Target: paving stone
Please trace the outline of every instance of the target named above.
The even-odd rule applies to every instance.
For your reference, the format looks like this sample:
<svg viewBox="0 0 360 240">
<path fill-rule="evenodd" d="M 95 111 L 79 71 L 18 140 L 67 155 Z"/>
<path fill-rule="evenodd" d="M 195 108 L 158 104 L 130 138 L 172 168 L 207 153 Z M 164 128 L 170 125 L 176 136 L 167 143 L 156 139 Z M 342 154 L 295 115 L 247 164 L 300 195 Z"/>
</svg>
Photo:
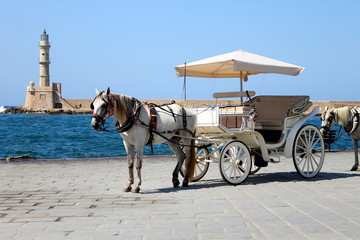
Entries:
<svg viewBox="0 0 360 240">
<path fill-rule="evenodd" d="M 137 239 L 142 240 L 157 239 L 289 239 L 358 239 L 360 232 L 360 172 L 351 172 L 347 170 L 353 165 L 353 152 L 331 152 L 326 154 L 326 159 L 321 173 L 313 179 L 305 180 L 297 174 L 291 161 L 281 156 L 281 164 L 270 164 L 238 186 L 231 186 L 222 180 L 217 163 L 211 163 L 208 172 L 202 180 L 190 184 L 189 188 L 172 188 L 171 175 L 176 163 L 174 156 L 158 156 L 145 158 L 143 166 L 143 182 L 140 194 L 126 193 L 122 192 L 123 185 L 127 182 L 127 167 L 126 159 L 93 159 L 77 161 L 48 161 L 0 163 L 0 240 L 23 239 Z"/>
</svg>

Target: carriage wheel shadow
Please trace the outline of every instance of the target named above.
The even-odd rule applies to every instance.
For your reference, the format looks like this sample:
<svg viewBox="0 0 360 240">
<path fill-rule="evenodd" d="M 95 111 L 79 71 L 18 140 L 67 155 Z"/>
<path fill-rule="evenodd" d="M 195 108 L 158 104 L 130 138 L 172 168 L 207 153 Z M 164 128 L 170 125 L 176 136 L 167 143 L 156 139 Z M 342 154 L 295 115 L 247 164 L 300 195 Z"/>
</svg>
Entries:
<svg viewBox="0 0 360 240">
<path fill-rule="evenodd" d="M 253 175 L 249 176 L 243 183 L 233 187 L 240 187 L 243 185 L 255 185 L 272 183 L 301 182 L 318 182 L 332 180 L 349 178 L 356 177 L 360 177 L 360 172 L 349 172 L 350 173 L 340 172 L 342 173 L 332 172 L 321 172 L 315 177 L 310 179 L 306 179 L 302 177 L 296 172 L 287 172 L 265 173 L 260 173 Z M 220 179 L 211 179 L 201 180 L 197 182 L 190 183 L 188 187 L 181 187 L 175 188 L 171 187 L 165 188 L 160 188 L 149 191 L 142 192 L 142 194 L 165 193 L 170 193 L 180 191 L 196 190 L 229 186 L 233 186 L 222 180 L 224 179 L 218 178 Z"/>
<path fill-rule="evenodd" d="M 347 178 L 356 177 L 360 176 L 360 172 L 351 172 L 347 173 L 343 172 L 338 173 L 336 172 L 322 172 L 318 173 L 315 177 L 308 179 L 301 177 L 296 171 L 292 171 L 291 172 L 287 172 L 265 173 L 260 173 L 249 177 L 244 183 L 245 184 L 261 184 L 275 182 L 319 182 L 327 180 L 343 179 Z"/>
</svg>

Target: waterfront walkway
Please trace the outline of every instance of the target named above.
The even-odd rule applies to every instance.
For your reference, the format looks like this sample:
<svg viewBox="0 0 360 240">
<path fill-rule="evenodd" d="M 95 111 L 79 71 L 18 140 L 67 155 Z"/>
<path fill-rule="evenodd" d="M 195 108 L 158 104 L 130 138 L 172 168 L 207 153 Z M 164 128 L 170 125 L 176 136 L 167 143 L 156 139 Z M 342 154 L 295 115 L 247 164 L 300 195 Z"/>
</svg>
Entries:
<svg viewBox="0 0 360 240">
<path fill-rule="evenodd" d="M 312 180 L 304 180 L 296 172 L 291 159 L 282 158 L 280 163 L 261 169 L 259 173 L 248 178 L 244 184 L 235 187 L 223 182 L 217 164 L 212 164 L 204 179 L 195 183 L 191 183 L 189 188 L 171 188 L 171 173 L 175 165 L 174 156 L 145 158 L 143 166 L 143 183 L 140 195 L 121 191 L 127 179 L 126 159 L 95 159 L 71 161 L 47 161 L 0 163 L 0 239 L 30 240 L 35 239 L 53 240 L 60 239 L 129 239 L 134 240 L 159 239 L 327 239 L 360 239 L 360 172 L 349 172 L 353 162 L 353 152 L 327 152 L 322 172 Z"/>
</svg>

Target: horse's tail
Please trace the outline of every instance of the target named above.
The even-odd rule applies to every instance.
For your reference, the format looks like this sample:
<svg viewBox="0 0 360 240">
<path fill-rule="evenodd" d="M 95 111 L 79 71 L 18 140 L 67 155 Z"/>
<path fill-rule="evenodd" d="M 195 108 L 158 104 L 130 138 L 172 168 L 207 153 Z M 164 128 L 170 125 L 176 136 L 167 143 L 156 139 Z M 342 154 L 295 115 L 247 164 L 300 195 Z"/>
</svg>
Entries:
<svg viewBox="0 0 360 240">
<path fill-rule="evenodd" d="M 191 182 L 193 180 L 194 176 L 196 160 L 196 155 L 195 148 L 194 143 L 195 145 L 195 140 L 193 139 L 191 140 L 190 155 L 190 161 L 188 170 L 189 176 L 189 181 Z"/>
</svg>

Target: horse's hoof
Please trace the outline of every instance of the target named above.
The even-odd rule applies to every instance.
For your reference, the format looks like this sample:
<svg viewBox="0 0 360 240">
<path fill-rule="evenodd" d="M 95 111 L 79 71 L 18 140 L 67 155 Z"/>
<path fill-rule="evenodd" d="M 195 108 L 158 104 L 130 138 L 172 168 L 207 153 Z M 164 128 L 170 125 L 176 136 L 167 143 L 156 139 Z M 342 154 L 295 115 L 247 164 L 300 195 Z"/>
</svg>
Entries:
<svg viewBox="0 0 360 240">
<path fill-rule="evenodd" d="M 131 186 L 124 186 L 126 187 L 122 190 L 125 192 L 129 192 L 133 189 L 132 188 Z"/>
<path fill-rule="evenodd" d="M 358 170 L 358 166 L 354 166 L 349 170 L 352 171 L 357 171 Z"/>
<path fill-rule="evenodd" d="M 137 187 L 133 189 L 132 192 L 133 193 L 139 193 L 140 191 L 140 189 L 141 188 Z"/>
<path fill-rule="evenodd" d="M 189 186 L 188 182 L 183 182 L 182 187 L 188 187 Z"/>
<path fill-rule="evenodd" d="M 179 187 L 180 183 L 179 180 L 175 180 L 177 181 L 173 181 L 173 185 L 175 189 L 176 188 Z"/>
</svg>

